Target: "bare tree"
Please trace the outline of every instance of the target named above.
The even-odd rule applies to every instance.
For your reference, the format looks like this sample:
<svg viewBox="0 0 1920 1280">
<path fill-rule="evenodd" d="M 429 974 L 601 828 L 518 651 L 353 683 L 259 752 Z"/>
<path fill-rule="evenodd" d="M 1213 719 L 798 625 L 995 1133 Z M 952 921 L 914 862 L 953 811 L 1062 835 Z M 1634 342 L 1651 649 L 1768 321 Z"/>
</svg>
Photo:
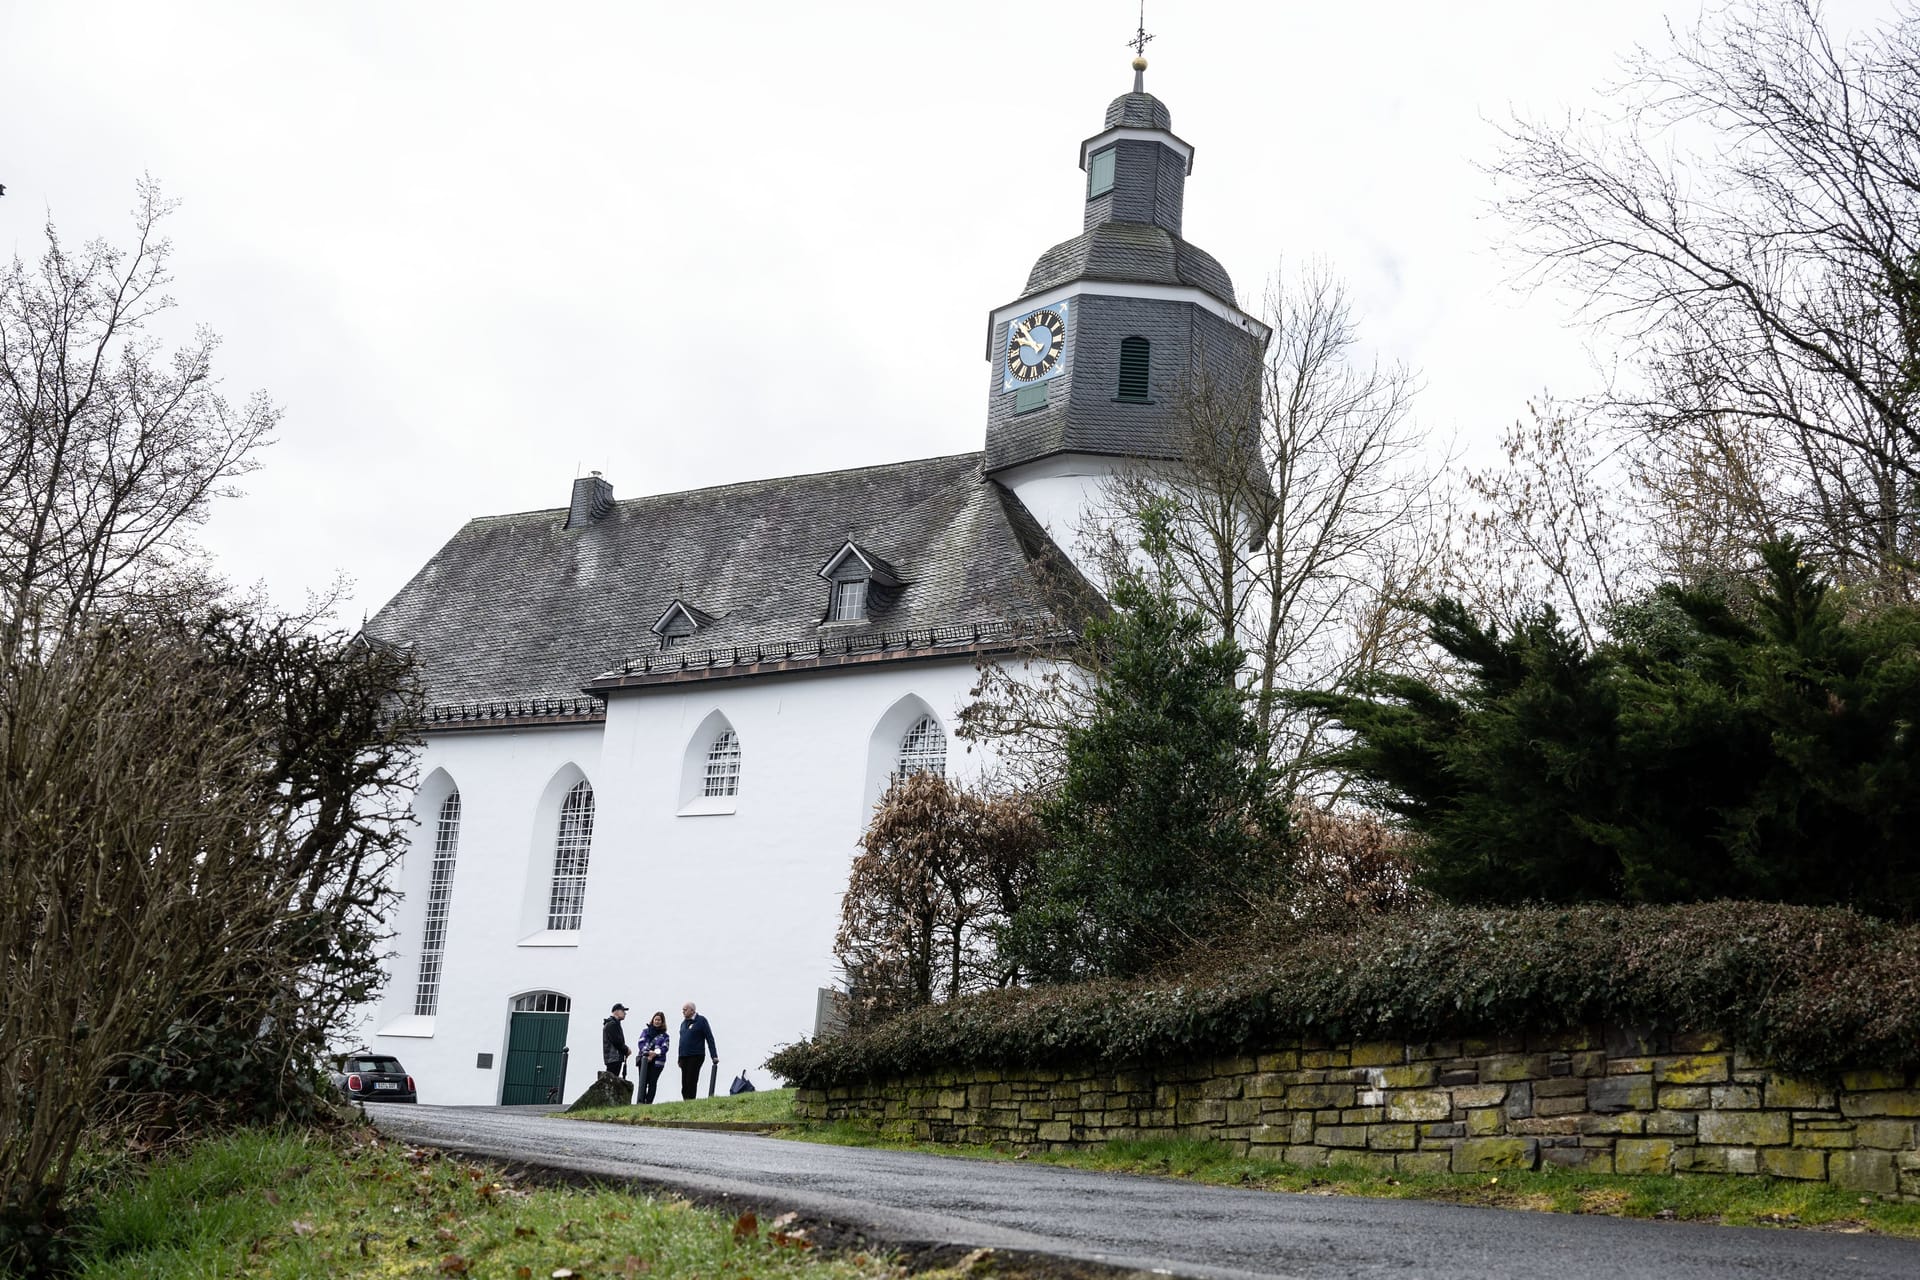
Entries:
<svg viewBox="0 0 1920 1280">
<path fill-rule="evenodd" d="M 1360 358 L 1358 325 L 1343 286 L 1322 266 L 1293 278 L 1275 277 L 1265 308 L 1274 335 L 1254 381 L 1240 384 L 1204 367 L 1196 371 L 1179 399 L 1184 456 L 1179 466 L 1137 472 L 1109 486 L 1117 511 L 1136 516 L 1158 502 L 1172 504 L 1170 557 L 1179 590 L 1248 651 L 1257 718 L 1286 795 L 1337 797 L 1341 779 L 1320 767 L 1330 728 L 1321 716 L 1289 705 L 1284 694 L 1298 688 L 1341 688 L 1424 655 L 1424 635 L 1399 602 L 1431 590 L 1444 559 L 1446 504 L 1438 482 L 1446 459 L 1433 457 L 1410 418 L 1417 380 L 1404 366 Z"/>
<path fill-rule="evenodd" d="M 40 625 L 60 629 L 104 604 L 122 607 L 141 596 L 193 587 L 191 531 L 228 482 L 254 468 L 253 453 L 266 442 L 279 412 L 258 392 L 237 409 L 220 394 L 211 369 L 217 338 L 203 327 L 185 344 L 168 352 L 151 328 L 175 304 L 168 294 L 170 245 L 158 228 L 172 207 L 150 179 L 138 185 L 131 249 L 96 240 L 71 251 L 50 222 L 45 229 L 46 248 L 32 265 L 17 257 L 0 272 L 0 625 L 8 651 L 29 640 Z"/>
<path fill-rule="evenodd" d="M 1018 906 L 1040 838 L 1037 821 L 1022 799 L 968 790 L 932 773 L 917 773 L 896 782 L 884 796 L 861 843 L 845 896 L 834 952 L 848 980 L 853 1025 L 865 1025 L 911 1008 L 1012 981 L 1017 975 L 995 961 L 994 931 Z"/>
<path fill-rule="evenodd" d="M 1446 576 L 1445 589 L 1483 614 L 1510 625 L 1543 602 L 1551 602 L 1590 645 L 1604 636 L 1609 612 L 1647 583 L 1647 530 L 1635 520 L 1641 488 L 1669 480 L 1635 472 L 1614 438 L 1589 414 L 1547 401 L 1528 406 L 1528 418 L 1513 424 L 1501 437 L 1502 463 L 1466 474 L 1464 487 L 1474 503 L 1461 511 L 1457 529 L 1462 545 Z M 1713 529 L 1687 527 L 1680 535 L 1715 538 Z"/>
<path fill-rule="evenodd" d="M 1767 536 L 1795 532 L 1838 578 L 1873 598 L 1914 599 L 1920 433 L 1920 14 L 1904 9 L 1856 44 L 1835 43 L 1816 0 L 1749 0 L 1717 7 L 1661 50 L 1636 52 L 1604 118 L 1515 122 L 1495 173 L 1505 191 L 1500 203 L 1537 278 L 1571 286 L 1590 320 L 1628 357 L 1631 374 L 1599 398 L 1620 429 L 1646 437 L 1634 464 L 1655 500 L 1652 529 L 1664 536 L 1667 563 L 1686 572 L 1716 572 L 1725 516 L 1743 519 L 1741 555 Z M 1674 532 L 1703 536 L 1709 546 L 1675 544 Z"/>
</svg>

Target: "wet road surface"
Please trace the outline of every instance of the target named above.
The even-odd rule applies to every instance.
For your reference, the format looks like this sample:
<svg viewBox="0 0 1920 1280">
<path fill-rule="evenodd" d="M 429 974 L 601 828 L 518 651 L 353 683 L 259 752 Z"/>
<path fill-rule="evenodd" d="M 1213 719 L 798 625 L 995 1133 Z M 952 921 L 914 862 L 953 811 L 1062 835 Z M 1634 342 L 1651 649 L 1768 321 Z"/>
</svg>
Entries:
<svg viewBox="0 0 1920 1280">
<path fill-rule="evenodd" d="M 1432 1203 L 1263 1192 L 1029 1164 L 811 1144 L 743 1134 L 675 1130 L 569 1121 L 537 1108 L 368 1107 L 379 1127 L 396 1137 L 452 1150 L 736 1199 L 863 1228 L 870 1237 L 903 1245 L 937 1243 L 1041 1252 L 1122 1267 L 1200 1277 L 1324 1279 L 1360 1277 L 1417 1277 L 1421 1280 L 1566 1280 L 1689 1280 L 1738 1276 L 1742 1280 L 1915 1280 L 1920 1277 L 1920 1241 L 1798 1230 L 1738 1228 L 1462 1207 Z"/>
</svg>

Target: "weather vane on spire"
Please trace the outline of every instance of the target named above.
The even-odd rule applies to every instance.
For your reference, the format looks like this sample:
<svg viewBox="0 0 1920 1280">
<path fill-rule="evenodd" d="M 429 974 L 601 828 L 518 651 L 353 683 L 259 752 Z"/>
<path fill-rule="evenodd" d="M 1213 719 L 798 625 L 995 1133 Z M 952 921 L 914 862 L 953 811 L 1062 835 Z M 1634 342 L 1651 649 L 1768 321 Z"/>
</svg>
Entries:
<svg viewBox="0 0 1920 1280">
<path fill-rule="evenodd" d="M 1146 32 L 1144 26 L 1144 6 L 1145 0 L 1141 0 L 1139 22 L 1135 37 L 1127 43 L 1136 52 L 1132 64 L 1135 74 L 1134 93 L 1144 93 L 1144 74 L 1147 64 L 1144 54 L 1145 45 L 1155 37 Z"/>
<path fill-rule="evenodd" d="M 1144 30 L 1144 0 L 1141 0 L 1139 21 L 1139 25 L 1135 37 L 1127 43 L 1135 50 L 1136 59 L 1143 58 L 1145 45 L 1155 37 Z"/>
</svg>

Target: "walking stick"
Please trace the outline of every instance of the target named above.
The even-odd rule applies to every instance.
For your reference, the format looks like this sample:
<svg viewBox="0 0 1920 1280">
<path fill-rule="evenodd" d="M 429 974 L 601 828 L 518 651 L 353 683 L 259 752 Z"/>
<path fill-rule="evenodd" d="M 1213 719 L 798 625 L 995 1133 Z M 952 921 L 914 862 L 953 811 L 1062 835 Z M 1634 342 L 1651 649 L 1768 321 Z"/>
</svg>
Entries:
<svg viewBox="0 0 1920 1280">
<path fill-rule="evenodd" d="M 717 1059 L 715 1059 L 710 1070 L 709 1091 L 709 1098 L 714 1097 L 717 1084 L 717 1074 L 718 1066 Z"/>
</svg>

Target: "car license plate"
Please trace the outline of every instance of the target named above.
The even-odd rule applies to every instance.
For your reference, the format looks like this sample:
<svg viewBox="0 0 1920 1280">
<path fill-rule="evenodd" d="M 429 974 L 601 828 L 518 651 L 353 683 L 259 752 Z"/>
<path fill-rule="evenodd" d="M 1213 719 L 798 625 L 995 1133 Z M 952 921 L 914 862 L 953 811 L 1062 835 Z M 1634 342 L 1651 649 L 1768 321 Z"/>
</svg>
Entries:
<svg viewBox="0 0 1920 1280">
<path fill-rule="evenodd" d="M 391 1082 L 375 1082 L 373 1087 L 377 1090 L 397 1090 L 401 1087 L 399 1084 Z"/>
</svg>

